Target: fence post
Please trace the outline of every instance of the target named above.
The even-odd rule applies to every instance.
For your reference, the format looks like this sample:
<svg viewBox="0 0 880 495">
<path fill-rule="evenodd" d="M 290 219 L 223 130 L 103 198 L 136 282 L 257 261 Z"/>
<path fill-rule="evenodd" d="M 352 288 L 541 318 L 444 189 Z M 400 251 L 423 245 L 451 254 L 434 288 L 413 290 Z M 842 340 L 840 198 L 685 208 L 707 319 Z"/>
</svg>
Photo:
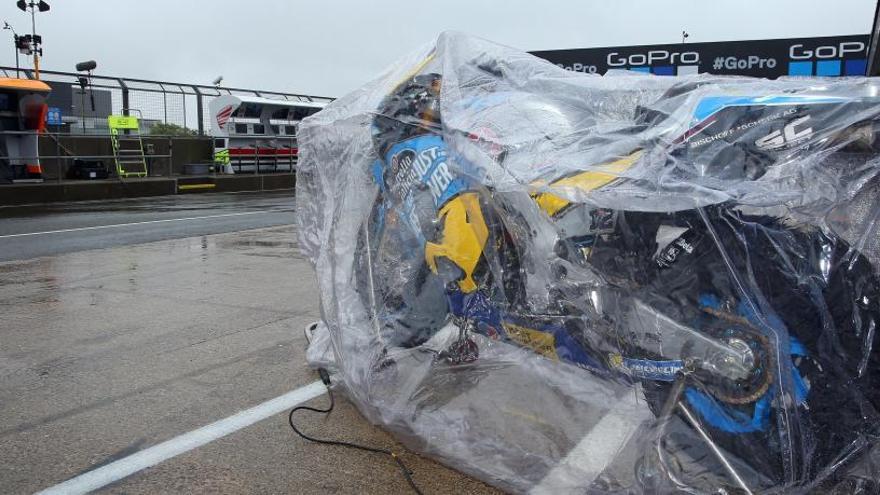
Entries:
<svg viewBox="0 0 880 495">
<path fill-rule="evenodd" d="M 60 135 L 55 135 L 56 150 L 56 154 L 57 176 L 58 174 L 57 181 L 60 183 L 62 180 L 62 164 L 60 144 Z"/>
<path fill-rule="evenodd" d="M 158 84 L 162 91 L 163 101 L 163 123 L 167 124 L 168 123 L 167 118 L 167 92 L 163 84 L 161 83 Z"/>
<path fill-rule="evenodd" d="M 200 136 L 204 136 L 203 114 L 204 110 L 203 109 L 202 93 L 197 86 L 192 86 L 197 98 L 197 116 L 198 132 Z"/>
<path fill-rule="evenodd" d="M 129 89 L 122 78 L 117 79 L 117 80 L 121 88 L 123 115 L 129 116 Z"/>
<path fill-rule="evenodd" d="M 169 178 L 173 177 L 173 141 L 171 136 L 168 136 L 168 162 L 169 166 L 168 167 L 168 176 Z"/>
</svg>

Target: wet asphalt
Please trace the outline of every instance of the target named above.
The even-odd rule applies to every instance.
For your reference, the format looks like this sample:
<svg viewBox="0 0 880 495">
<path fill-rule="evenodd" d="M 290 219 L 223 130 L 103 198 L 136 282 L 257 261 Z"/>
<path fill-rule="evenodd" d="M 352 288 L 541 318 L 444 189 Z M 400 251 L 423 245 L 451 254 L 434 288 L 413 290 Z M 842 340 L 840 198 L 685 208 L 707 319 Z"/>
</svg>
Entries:
<svg viewBox="0 0 880 495">
<path fill-rule="evenodd" d="M 257 193 L 197 194 L 104 201 L 94 201 L 6 207 L 0 207 L 0 261 L 61 254 L 83 250 L 136 244 L 160 240 L 243 230 L 292 223 L 294 203 L 292 191 L 272 191 Z"/>
<path fill-rule="evenodd" d="M 314 273 L 299 251 L 293 226 L 293 193 L 287 191 L 255 194 L 217 194 L 0 209 L 0 493 L 33 493 L 316 381 L 317 375 L 306 366 L 303 326 L 319 318 Z M 283 412 L 100 489 L 104 493 L 407 493 L 408 488 L 391 460 L 360 452 L 309 444 L 293 435 Z M 402 448 L 385 432 L 367 423 L 351 404 L 341 399 L 330 417 L 304 416 L 299 423 L 309 432 L 401 450 L 424 493 L 494 493 L 495 489 Z M 323 407 L 326 395 L 308 402 Z"/>
</svg>

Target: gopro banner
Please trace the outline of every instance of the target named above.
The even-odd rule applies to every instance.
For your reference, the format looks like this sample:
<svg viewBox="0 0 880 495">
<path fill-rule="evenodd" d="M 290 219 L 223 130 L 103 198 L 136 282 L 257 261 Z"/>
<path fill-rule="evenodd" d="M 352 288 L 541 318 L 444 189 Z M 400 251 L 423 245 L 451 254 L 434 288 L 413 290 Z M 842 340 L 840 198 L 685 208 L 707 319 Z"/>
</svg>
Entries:
<svg viewBox="0 0 880 495">
<path fill-rule="evenodd" d="M 568 70 L 580 72 L 602 74 L 612 69 L 623 69 L 660 75 L 682 75 L 704 73 L 775 78 L 782 76 L 862 76 L 866 74 L 869 42 L 869 34 L 849 36 L 673 44 L 581 49 L 537 51 L 530 52 Z"/>
</svg>

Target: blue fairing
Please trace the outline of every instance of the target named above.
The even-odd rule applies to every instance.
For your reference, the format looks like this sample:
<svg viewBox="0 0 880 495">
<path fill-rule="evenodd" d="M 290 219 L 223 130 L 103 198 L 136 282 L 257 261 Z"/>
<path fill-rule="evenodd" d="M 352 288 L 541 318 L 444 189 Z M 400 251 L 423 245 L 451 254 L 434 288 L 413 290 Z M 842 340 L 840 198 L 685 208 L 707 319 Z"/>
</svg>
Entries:
<svg viewBox="0 0 880 495">
<path fill-rule="evenodd" d="M 739 434 L 756 432 L 765 430 L 769 425 L 771 403 L 773 394 L 767 393 L 756 402 L 751 416 L 741 411 L 727 407 L 695 388 L 686 388 L 685 397 L 693 408 L 706 420 L 713 426 L 726 432 Z"/>
<path fill-rule="evenodd" d="M 373 164 L 371 168 L 371 174 L 374 181 L 379 188 L 379 190 L 384 192 L 386 189 L 385 187 L 383 174 L 384 172 L 384 165 L 382 161 L 377 159 Z"/>
<path fill-rule="evenodd" d="M 779 96 L 712 96 L 701 98 L 695 109 L 693 115 L 695 121 L 701 121 L 725 108 L 735 106 L 760 106 L 818 104 L 823 103 L 838 103 L 851 100 L 851 98 L 822 96 L 800 95 L 781 95 Z"/>
<path fill-rule="evenodd" d="M 449 309 L 451 314 L 487 324 L 496 327 L 500 327 L 502 322 L 500 312 L 496 305 L 491 302 L 482 292 L 478 291 L 466 294 L 458 290 L 449 290 L 447 293 L 447 299 L 449 303 Z"/>
</svg>

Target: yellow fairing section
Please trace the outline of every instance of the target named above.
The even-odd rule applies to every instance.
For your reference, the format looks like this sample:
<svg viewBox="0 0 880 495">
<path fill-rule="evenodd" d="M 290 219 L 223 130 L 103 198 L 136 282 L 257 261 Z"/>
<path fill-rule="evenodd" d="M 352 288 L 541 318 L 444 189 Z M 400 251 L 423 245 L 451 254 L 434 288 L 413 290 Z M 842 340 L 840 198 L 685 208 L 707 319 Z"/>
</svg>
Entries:
<svg viewBox="0 0 880 495">
<path fill-rule="evenodd" d="M 572 188 L 588 191 L 594 190 L 606 185 L 619 177 L 619 174 L 630 168 L 641 156 L 643 152 L 639 150 L 621 159 L 602 165 L 597 166 L 595 170 L 591 170 L 561 179 L 551 183 L 551 187 Z M 533 196 L 539 207 L 549 215 L 553 216 L 570 205 L 570 201 L 550 193 L 538 193 Z"/>
<path fill-rule="evenodd" d="M 466 293 L 470 293 L 478 288 L 473 278 L 473 273 L 478 263 L 488 238 L 488 228 L 481 210 L 477 193 L 464 193 L 447 202 L 439 212 L 439 218 L 443 222 L 442 239 L 440 243 L 426 242 L 425 257 L 429 267 L 434 273 L 438 273 L 437 258 L 444 257 L 450 260 L 464 272 L 464 277 L 458 283 L 461 290 Z"/>
</svg>

